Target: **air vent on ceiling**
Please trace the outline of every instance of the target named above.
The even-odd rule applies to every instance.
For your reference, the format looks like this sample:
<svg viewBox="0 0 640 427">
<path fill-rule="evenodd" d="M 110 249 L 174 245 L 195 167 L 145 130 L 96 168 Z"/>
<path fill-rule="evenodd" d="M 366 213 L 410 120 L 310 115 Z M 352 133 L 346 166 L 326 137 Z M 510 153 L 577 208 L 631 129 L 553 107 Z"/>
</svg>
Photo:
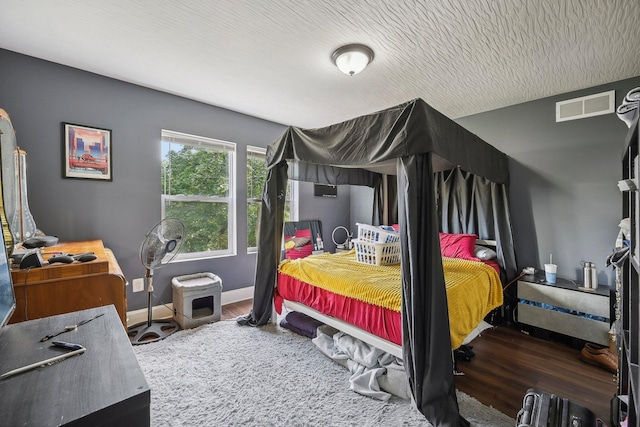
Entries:
<svg viewBox="0 0 640 427">
<path fill-rule="evenodd" d="M 556 102 L 556 122 L 559 122 L 584 118 L 611 113 L 615 112 L 615 90 L 568 100 Z"/>
</svg>

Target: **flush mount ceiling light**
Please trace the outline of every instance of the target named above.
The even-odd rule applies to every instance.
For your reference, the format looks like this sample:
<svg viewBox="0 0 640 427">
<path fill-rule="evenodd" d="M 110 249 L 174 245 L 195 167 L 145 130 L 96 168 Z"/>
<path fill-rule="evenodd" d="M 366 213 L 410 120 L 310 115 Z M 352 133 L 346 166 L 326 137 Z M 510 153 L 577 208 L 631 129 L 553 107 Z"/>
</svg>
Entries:
<svg viewBox="0 0 640 427">
<path fill-rule="evenodd" d="M 359 73 L 364 70 L 369 63 L 374 59 L 374 52 L 367 46 L 360 44 L 350 44 L 338 48 L 331 56 L 332 60 L 340 71 L 351 76 Z"/>
</svg>

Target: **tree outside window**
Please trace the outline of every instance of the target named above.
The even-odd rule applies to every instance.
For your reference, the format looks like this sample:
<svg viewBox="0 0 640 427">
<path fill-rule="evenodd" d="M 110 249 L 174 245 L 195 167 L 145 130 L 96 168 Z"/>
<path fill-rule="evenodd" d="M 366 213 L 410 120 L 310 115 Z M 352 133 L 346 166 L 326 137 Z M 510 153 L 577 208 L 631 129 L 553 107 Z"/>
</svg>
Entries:
<svg viewBox="0 0 640 427">
<path fill-rule="evenodd" d="M 187 232 L 187 236 L 182 252 L 178 257 L 184 259 L 234 254 L 236 246 L 235 241 L 235 212 L 234 208 L 235 188 L 234 178 L 235 152 L 235 144 L 218 140 L 163 130 L 162 135 L 162 218 L 175 217 L 184 222 Z"/>
</svg>

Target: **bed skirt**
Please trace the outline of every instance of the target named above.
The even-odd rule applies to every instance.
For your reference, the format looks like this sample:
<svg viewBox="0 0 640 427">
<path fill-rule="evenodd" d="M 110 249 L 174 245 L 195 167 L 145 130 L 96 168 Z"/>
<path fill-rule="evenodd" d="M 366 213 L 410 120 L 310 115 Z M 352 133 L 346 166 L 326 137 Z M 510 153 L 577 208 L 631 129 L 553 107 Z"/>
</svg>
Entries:
<svg viewBox="0 0 640 427">
<path fill-rule="evenodd" d="M 342 320 L 368 332 L 400 346 L 402 345 L 402 322 L 401 313 L 367 303 L 348 297 L 344 297 L 308 284 L 285 274 L 278 273 L 278 286 L 275 291 L 275 310 L 281 315 L 282 299 L 297 301 L 322 313 Z"/>
</svg>

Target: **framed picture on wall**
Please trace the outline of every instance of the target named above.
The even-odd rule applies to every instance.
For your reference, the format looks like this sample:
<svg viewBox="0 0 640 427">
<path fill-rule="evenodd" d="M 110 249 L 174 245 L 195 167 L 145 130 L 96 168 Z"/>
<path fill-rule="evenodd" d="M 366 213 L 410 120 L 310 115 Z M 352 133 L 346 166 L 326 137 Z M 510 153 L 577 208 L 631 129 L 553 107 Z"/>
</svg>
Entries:
<svg viewBox="0 0 640 427">
<path fill-rule="evenodd" d="M 71 178 L 90 179 L 112 181 L 112 131 L 108 129 L 99 128 L 68 123 L 62 123 L 63 137 L 63 178 Z"/>
</svg>

